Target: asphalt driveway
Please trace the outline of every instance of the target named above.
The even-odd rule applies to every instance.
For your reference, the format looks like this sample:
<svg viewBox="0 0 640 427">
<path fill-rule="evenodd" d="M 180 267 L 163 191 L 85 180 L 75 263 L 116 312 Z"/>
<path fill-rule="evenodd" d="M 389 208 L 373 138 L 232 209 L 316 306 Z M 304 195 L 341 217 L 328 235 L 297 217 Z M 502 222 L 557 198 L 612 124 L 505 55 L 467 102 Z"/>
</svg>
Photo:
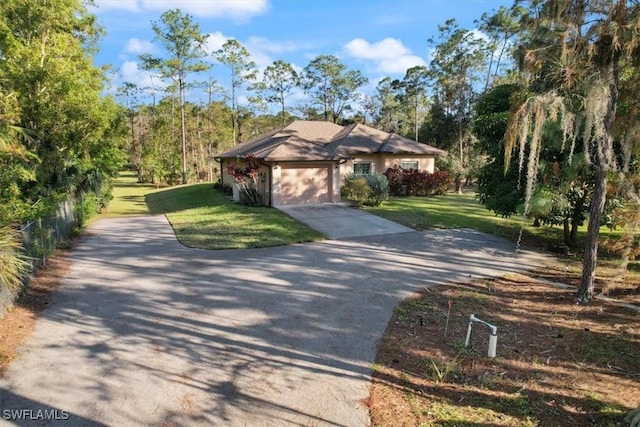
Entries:
<svg viewBox="0 0 640 427">
<path fill-rule="evenodd" d="M 60 420 L 0 421 L 20 425 L 127 425 L 278 426 L 289 425 L 366 426 L 369 421 L 365 405 L 375 347 L 396 304 L 416 290 L 448 281 L 503 274 L 538 264 L 543 258 L 533 253 L 515 253 L 511 243 L 470 230 L 449 230 L 405 233 L 327 241 L 283 247 L 233 251 L 207 251 L 186 248 L 178 244 L 164 216 L 100 220 L 92 225 L 73 254 L 71 271 L 36 325 L 36 330 L 0 382 L 0 415 L 5 418 L 8 410 L 33 410 L 22 414 L 33 418 L 42 409 Z"/>
</svg>

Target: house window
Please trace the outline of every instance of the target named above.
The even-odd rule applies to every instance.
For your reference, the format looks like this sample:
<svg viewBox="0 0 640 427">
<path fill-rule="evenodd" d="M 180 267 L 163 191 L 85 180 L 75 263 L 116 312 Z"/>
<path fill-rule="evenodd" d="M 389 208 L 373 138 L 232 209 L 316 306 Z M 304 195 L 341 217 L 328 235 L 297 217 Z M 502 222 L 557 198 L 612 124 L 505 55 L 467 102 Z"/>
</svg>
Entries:
<svg viewBox="0 0 640 427">
<path fill-rule="evenodd" d="M 402 161 L 400 165 L 402 169 L 408 170 L 411 169 L 418 170 L 419 168 L 419 162 L 417 161 Z"/>
<path fill-rule="evenodd" d="M 372 166 L 371 162 L 354 162 L 353 167 L 353 173 L 357 175 L 370 175 L 371 173 L 371 166 Z"/>
</svg>

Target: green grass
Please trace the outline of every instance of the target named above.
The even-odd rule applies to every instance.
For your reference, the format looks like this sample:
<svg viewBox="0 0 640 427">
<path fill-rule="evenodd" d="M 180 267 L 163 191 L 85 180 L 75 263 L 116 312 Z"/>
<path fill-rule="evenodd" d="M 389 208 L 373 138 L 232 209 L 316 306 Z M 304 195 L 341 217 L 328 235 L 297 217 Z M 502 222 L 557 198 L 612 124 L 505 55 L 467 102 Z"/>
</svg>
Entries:
<svg viewBox="0 0 640 427">
<path fill-rule="evenodd" d="M 158 190 L 151 184 L 143 184 L 137 183 L 137 178 L 135 172 L 121 172 L 119 177 L 114 181 L 113 188 L 113 198 L 109 204 L 108 212 L 100 216 L 146 215 L 150 214 L 145 198 L 146 195 Z"/>
<path fill-rule="evenodd" d="M 224 195 L 214 190 L 210 183 L 157 189 L 151 184 L 137 184 L 135 172 L 123 172 L 114 184 L 114 198 L 110 204 L 109 212 L 101 216 L 166 214 L 174 229 L 179 240 L 186 246 L 209 249 L 227 249 L 274 246 L 319 240 L 323 236 L 273 208 L 243 206 L 233 203 Z M 503 218 L 495 215 L 478 202 L 474 193 L 457 194 L 449 193 L 443 196 L 429 197 L 393 197 L 378 207 L 365 209 L 372 213 L 418 230 L 445 228 L 470 228 L 509 239 L 515 242 L 521 238 L 521 245 L 549 249 L 563 243 L 561 227 L 535 227 L 520 217 Z M 580 230 L 578 248 L 582 247 L 585 231 L 584 227 Z M 600 236 L 615 235 L 603 229 Z"/>
<path fill-rule="evenodd" d="M 249 207 L 234 203 L 225 195 L 214 189 L 211 183 L 196 184 L 156 189 L 152 184 L 138 184 L 135 173 L 124 172 L 114 181 L 113 198 L 109 206 L 109 211 L 99 216 L 106 217 L 133 215 L 166 215 L 174 230 L 179 241 L 186 246 L 204 249 L 238 249 L 275 246 L 320 240 L 324 237 L 276 209 L 264 207 Z"/>
<path fill-rule="evenodd" d="M 558 245 L 563 242 L 562 231 L 560 227 L 533 227 L 530 220 L 525 220 L 518 216 L 504 218 L 495 215 L 484 207 L 476 198 L 474 193 L 467 193 L 461 194 L 449 193 L 443 196 L 425 197 L 393 197 L 378 207 L 372 208 L 366 208 L 369 212 L 418 230 L 450 228 L 468 228 L 516 241 L 522 236 L 521 243 L 526 246 L 548 248 L 553 245 Z M 584 229 L 582 229 L 579 240 L 584 238 Z"/>
<path fill-rule="evenodd" d="M 319 240 L 323 238 L 321 234 L 312 230 L 281 212 L 273 208 L 263 207 L 250 207 L 234 203 L 225 195 L 214 189 L 211 183 L 205 183 L 170 188 L 146 194 L 146 200 L 151 214 L 165 214 L 173 227 L 179 241 L 185 246 L 206 249 L 238 249 L 277 246 Z"/>
</svg>

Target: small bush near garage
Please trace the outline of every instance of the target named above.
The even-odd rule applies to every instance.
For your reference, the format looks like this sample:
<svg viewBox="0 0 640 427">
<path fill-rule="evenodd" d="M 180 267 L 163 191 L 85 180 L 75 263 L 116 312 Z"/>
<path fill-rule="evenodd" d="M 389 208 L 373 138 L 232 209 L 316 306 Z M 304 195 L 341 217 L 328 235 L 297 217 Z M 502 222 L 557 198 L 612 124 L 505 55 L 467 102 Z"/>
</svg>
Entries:
<svg viewBox="0 0 640 427">
<path fill-rule="evenodd" d="M 365 175 L 368 184 L 370 189 L 370 193 L 368 198 L 365 204 L 369 206 L 379 206 L 383 202 L 389 198 L 389 184 L 388 180 L 384 175 L 380 174 L 372 174 L 370 175 Z"/>
<path fill-rule="evenodd" d="M 344 183 L 341 188 L 341 198 L 352 201 L 360 206 L 364 205 L 369 206 L 378 206 L 389 197 L 389 186 L 387 178 L 383 175 L 379 174 L 364 175 L 354 174 L 347 174 L 344 179 Z"/>
<path fill-rule="evenodd" d="M 384 174 L 387 178 L 389 182 L 390 195 L 395 196 L 421 196 L 442 195 L 446 193 L 451 183 L 451 178 L 447 171 L 437 171 L 433 173 L 412 169 L 406 170 L 396 165 L 387 169 Z"/>
<path fill-rule="evenodd" d="M 365 177 L 361 175 L 349 174 L 345 176 L 343 185 L 341 187 L 341 198 L 352 201 L 360 206 L 366 204 L 364 203 L 368 198 L 371 191 Z"/>
</svg>

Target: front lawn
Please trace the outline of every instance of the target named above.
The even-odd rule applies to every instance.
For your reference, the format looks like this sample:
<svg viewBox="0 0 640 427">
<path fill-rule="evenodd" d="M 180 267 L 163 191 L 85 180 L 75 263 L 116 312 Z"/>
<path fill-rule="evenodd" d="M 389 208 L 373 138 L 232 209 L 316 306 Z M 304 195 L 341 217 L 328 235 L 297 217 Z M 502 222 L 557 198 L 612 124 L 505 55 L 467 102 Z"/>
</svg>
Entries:
<svg viewBox="0 0 640 427">
<path fill-rule="evenodd" d="M 486 209 L 477 199 L 474 192 L 461 194 L 449 193 L 443 196 L 425 197 L 392 197 L 380 206 L 373 208 L 366 208 L 369 212 L 418 230 L 445 228 L 470 228 L 518 242 L 523 245 L 553 251 L 559 249 L 563 244 L 562 228 L 556 226 L 552 227 L 548 226 L 534 227 L 531 220 L 525 220 L 520 216 L 516 215 L 509 218 L 503 218 Z M 611 237 L 615 238 L 619 236 L 619 232 L 610 231 L 604 226 L 601 230 L 601 238 Z M 579 229 L 578 242 L 578 247 L 582 248 L 586 231 L 585 225 Z"/>
<path fill-rule="evenodd" d="M 184 246 L 206 249 L 239 249 L 276 246 L 320 240 L 324 237 L 274 208 L 262 207 L 250 207 L 234 203 L 224 194 L 214 189 L 212 183 L 203 183 L 169 188 L 147 194 L 146 201 L 151 214 L 165 214 L 172 225 L 178 239 Z"/>
</svg>

